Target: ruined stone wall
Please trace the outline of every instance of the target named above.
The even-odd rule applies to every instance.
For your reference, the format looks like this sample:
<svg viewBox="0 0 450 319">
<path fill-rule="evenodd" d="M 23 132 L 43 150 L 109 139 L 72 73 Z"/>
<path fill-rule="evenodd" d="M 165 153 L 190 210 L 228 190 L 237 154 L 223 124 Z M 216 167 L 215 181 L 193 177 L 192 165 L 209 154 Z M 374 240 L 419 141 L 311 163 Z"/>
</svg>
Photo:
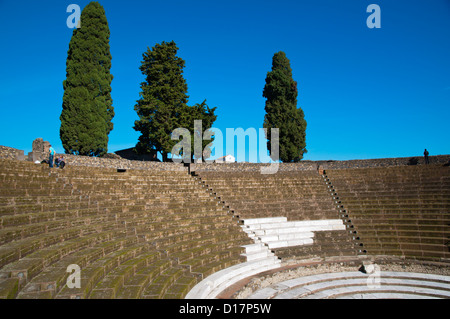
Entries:
<svg viewBox="0 0 450 319">
<path fill-rule="evenodd" d="M 50 144 L 48 141 L 44 141 L 42 138 L 38 138 L 33 141 L 32 146 L 32 152 L 28 153 L 28 160 L 34 162 L 39 161 L 37 162 L 41 162 L 44 160 L 49 158 L 49 154 Z"/>
<path fill-rule="evenodd" d="M 160 162 L 148 161 L 140 161 L 130 160 L 115 158 L 100 158 L 96 157 L 80 156 L 64 154 L 56 154 L 57 158 L 61 155 L 65 158 L 66 165 L 79 166 L 100 167 L 104 168 L 131 169 L 143 169 L 159 171 L 186 171 L 187 173 L 187 168 L 183 164 L 179 164 L 171 162 L 164 163 Z"/>
<path fill-rule="evenodd" d="M 23 160 L 25 159 L 24 152 L 23 150 L 19 150 L 14 148 L 3 146 L 0 145 L 0 158 L 3 159 L 19 160 Z"/>
<path fill-rule="evenodd" d="M 118 169 L 142 169 L 158 171 L 188 171 L 188 168 L 181 164 L 169 162 L 170 163 L 165 163 L 150 161 L 140 161 L 128 160 L 120 158 L 102 158 L 83 156 L 79 156 L 64 154 L 56 154 L 55 159 L 62 155 L 64 158 L 67 166 L 81 166 Z M 10 147 L 0 146 L 0 159 L 25 160 L 24 151 L 16 149 Z M 35 162 L 36 160 L 40 162 L 44 159 L 48 159 L 48 147 L 46 152 L 35 151 L 28 154 L 27 160 Z"/>
<path fill-rule="evenodd" d="M 369 167 L 385 167 L 410 165 L 414 163 L 413 158 L 417 160 L 417 165 L 425 164 L 423 156 L 416 156 L 414 157 L 373 159 L 338 161 L 302 161 L 298 163 L 280 163 L 278 170 L 280 172 L 326 169 L 360 168 Z M 131 169 L 166 170 L 179 171 L 187 171 L 187 167 L 182 164 L 178 164 L 170 162 L 164 163 L 159 162 L 130 160 L 115 157 L 113 158 L 101 158 L 61 154 L 57 154 L 57 156 L 63 155 L 66 160 L 67 165 L 97 167 Z M 198 164 L 190 164 L 190 172 L 194 171 L 198 172 L 205 171 L 236 172 L 260 172 L 262 165 L 267 167 L 271 164 L 247 163 L 202 163 Z M 16 149 L 10 147 L 0 146 L 0 158 L 24 160 L 23 155 L 24 151 Z M 48 158 L 48 147 L 45 151 L 45 141 L 44 144 L 35 145 L 39 152 L 34 155 L 29 156 L 28 160 L 36 159 L 40 161 Z M 440 164 L 442 165 L 450 163 L 450 155 L 438 155 L 429 157 L 430 164 Z M 41 145 L 44 150 L 40 153 Z"/>
</svg>

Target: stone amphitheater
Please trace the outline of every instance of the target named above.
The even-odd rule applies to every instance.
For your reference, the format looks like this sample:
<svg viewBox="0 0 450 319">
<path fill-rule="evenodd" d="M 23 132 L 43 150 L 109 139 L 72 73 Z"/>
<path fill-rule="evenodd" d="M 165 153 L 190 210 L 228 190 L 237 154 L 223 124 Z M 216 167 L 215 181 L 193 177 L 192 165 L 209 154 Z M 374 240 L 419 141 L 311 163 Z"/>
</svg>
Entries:
<svg viewBox="0 0 450 319">
<path fill-rule="evenodd" d="M 408 165 L 408 158 L 333 162 L 303 162 L 296 164 L 280 164 L 278 173 L 269 175 L 259 173 L 262 164 L 205 164 L 189 165 L 68 156 L 65 169 L 51 169 L 47 166 L 17 159 L 17 151 L 2 146 L 0 155 L 0 299 L 233 299 L 409 298 L 450 298 L 450 177 L 449 156 L 430 157 L 430 165 Z"/>
</svg>

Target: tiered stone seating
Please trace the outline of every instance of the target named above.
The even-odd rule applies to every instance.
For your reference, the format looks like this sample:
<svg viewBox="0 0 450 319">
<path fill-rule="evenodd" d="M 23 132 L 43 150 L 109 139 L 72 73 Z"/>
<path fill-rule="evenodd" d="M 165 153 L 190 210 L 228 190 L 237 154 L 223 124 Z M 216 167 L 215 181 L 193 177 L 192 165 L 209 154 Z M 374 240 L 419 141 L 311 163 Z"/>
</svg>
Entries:
<svg viewBox="0 0 450 319">
<path fill-rule="evenodd" d="M 370 275 L 359 272 L 347 272 L 327 273 L 305 276 L 280 282 L 258 290 L 248 297 L 250 299 L 394 299 L 446 299 L 450 298 L 450 281 L 448 276 L 429 274 L 404 272 L 384 271 L 376 275 Z"/>
<path fill-rule="evenodd" d="M 243 246 L 252 242 L 233 220 L 225 207 L 184 171 L 164 171 L 130 170 L 122 173 L 112 169 L 108 169 L 67 166 L 64 170 L 54 169 L 32 163 L 0 160 L 0 298 L 183 298 L 192 287 L 204 278 L 219 270 L 245 261 Z M 70 288 L 65 284 L 70 274 L 66 268 L 74 263 L 81 268 L 81 288 Z"/>
<path fill-rule="evenodd" d="M 449 261 L 450 255 L 449 249 L 450 235 L 450 171 L 449 167 L 434 165 L 421 165 L 383 168 L 345 169 L 326 171 L 327 177 L 334 188 L 344 208 L 368 254 L 375 255 L 392 255 L 424 260 Z"/>
<path fill-rule="evenodd" d="M 236 217 L 240 219 L 241 223 L 254 219 L 275 217 L 276 218 L 285 217 L 288 222 L 299 221 L 335 220 L 340 218 L 336 203 L 333 199 L 322 177 L 315 171 L 300 171 L 280 172 L 270 175 L 265 175 L 258 172 L 229 172 L 199 171 L 195 173 L 208 189 L 230 207 Z M 313 241 L 299 241 L 295 245 L 293 240 L 289 245 L 277 245 L 273 243 L 270 248 L 274 251 L 276 255 L 284 260 L 324 258 L 339 256 L 355 256 L 357 251 L 352 238 L 346 230 L 341 228 L 337 228 L 316 236 Z M 265 234 L 260 234 L 259 239 Z"/>
<path fill-rule="evenodd" d="M 228 288 L 239 281 L 254 275 L 256 275 L 266 271 L 279 268 L 281 266 L 281 262 L 274 254 L 270 252 L 266 246 L 259 244 L 244 245 L 246 251 L 242 255 L 246 257 L 247 261 L 227 268 L 219 271 L 207 277 L 190 290 L 186 296 L 186 299 L 214 299 L 221 293 Z"/>
</svg>

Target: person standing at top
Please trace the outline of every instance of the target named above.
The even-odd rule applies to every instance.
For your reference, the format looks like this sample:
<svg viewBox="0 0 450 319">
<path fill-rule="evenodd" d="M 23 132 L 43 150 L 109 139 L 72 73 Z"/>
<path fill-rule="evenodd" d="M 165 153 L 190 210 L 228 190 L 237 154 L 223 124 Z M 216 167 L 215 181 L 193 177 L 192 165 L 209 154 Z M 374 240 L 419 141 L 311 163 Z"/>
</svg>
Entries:
<svg viewBox="0 0 450 319">
<path fill-rule="evenodd" d="M 429 153 L 426 148 L 424 151 L 425 164 L 429 164 L 429 159 L 428 157 Z"/>
<path fill-rule="evenodd" d="M 53 168 L 53 160 L 56 152 L 55 151 L 52 146 L 53 145 L 49 145 L 49 167 L 52 168 Z"/>
</svg>

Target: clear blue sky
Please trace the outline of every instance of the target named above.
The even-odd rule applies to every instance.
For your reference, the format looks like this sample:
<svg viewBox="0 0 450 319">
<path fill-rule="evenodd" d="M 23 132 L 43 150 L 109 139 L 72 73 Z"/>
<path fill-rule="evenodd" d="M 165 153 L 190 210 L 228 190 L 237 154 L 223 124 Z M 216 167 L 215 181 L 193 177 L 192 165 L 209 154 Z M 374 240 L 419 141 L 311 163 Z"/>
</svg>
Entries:
<svg viewBox="0 0 450 319">
<path fill-rule="evenodd" d="M 433 155 L 450 153 L 449 131 L 450 107 L 450 0 L 341 0 L 269 0 L 214 1 L 186 0 L 162 1 L 126 0 L 100 0 L 106 12 L 111 34 L 110 43 L 112 58 L 112 95 L 115 111 L 114 128 L 109 137 L 109 152 L 135 146 L 139 135 L 132 127 L 137 117 L 133 107 L 139 97 L 140 85 L 144 78 L 139 69 L 143 51 L 157 43 L 174 40 L 180 49 L 177 54 L 186 61 L 185 78 L 187 82 L 190 106 L 206 99 L 209 106 L 217 106 L 218 119 L 214 126 L 225 132 L 226 128 L 261 128 L 265 112 L 262 92 L 274 52 L 284 51 L 290 60 L 294 78 L 298 83 L 298 104 L 304 111 L 307 122 L 307 152 L 305 160 L 329 160 L 421 156 L 425 147 Z M 0 144 L 29 151 L 33 140 L 38 137 L 50 141 L 58 152 L 63 152 L 59 134 L 66 57 L 72 30 L 67 27 L 67 6 L 73 2 L 83 8 L 90 1 L 80 0 L 60 0 L 22 1 L 0 0 Z M 368 29 L 366 7 L 373 2 L 381 7 L 381 29 Z M 251 147 L 250 156 L 257 151 Z"/>
</svg>

